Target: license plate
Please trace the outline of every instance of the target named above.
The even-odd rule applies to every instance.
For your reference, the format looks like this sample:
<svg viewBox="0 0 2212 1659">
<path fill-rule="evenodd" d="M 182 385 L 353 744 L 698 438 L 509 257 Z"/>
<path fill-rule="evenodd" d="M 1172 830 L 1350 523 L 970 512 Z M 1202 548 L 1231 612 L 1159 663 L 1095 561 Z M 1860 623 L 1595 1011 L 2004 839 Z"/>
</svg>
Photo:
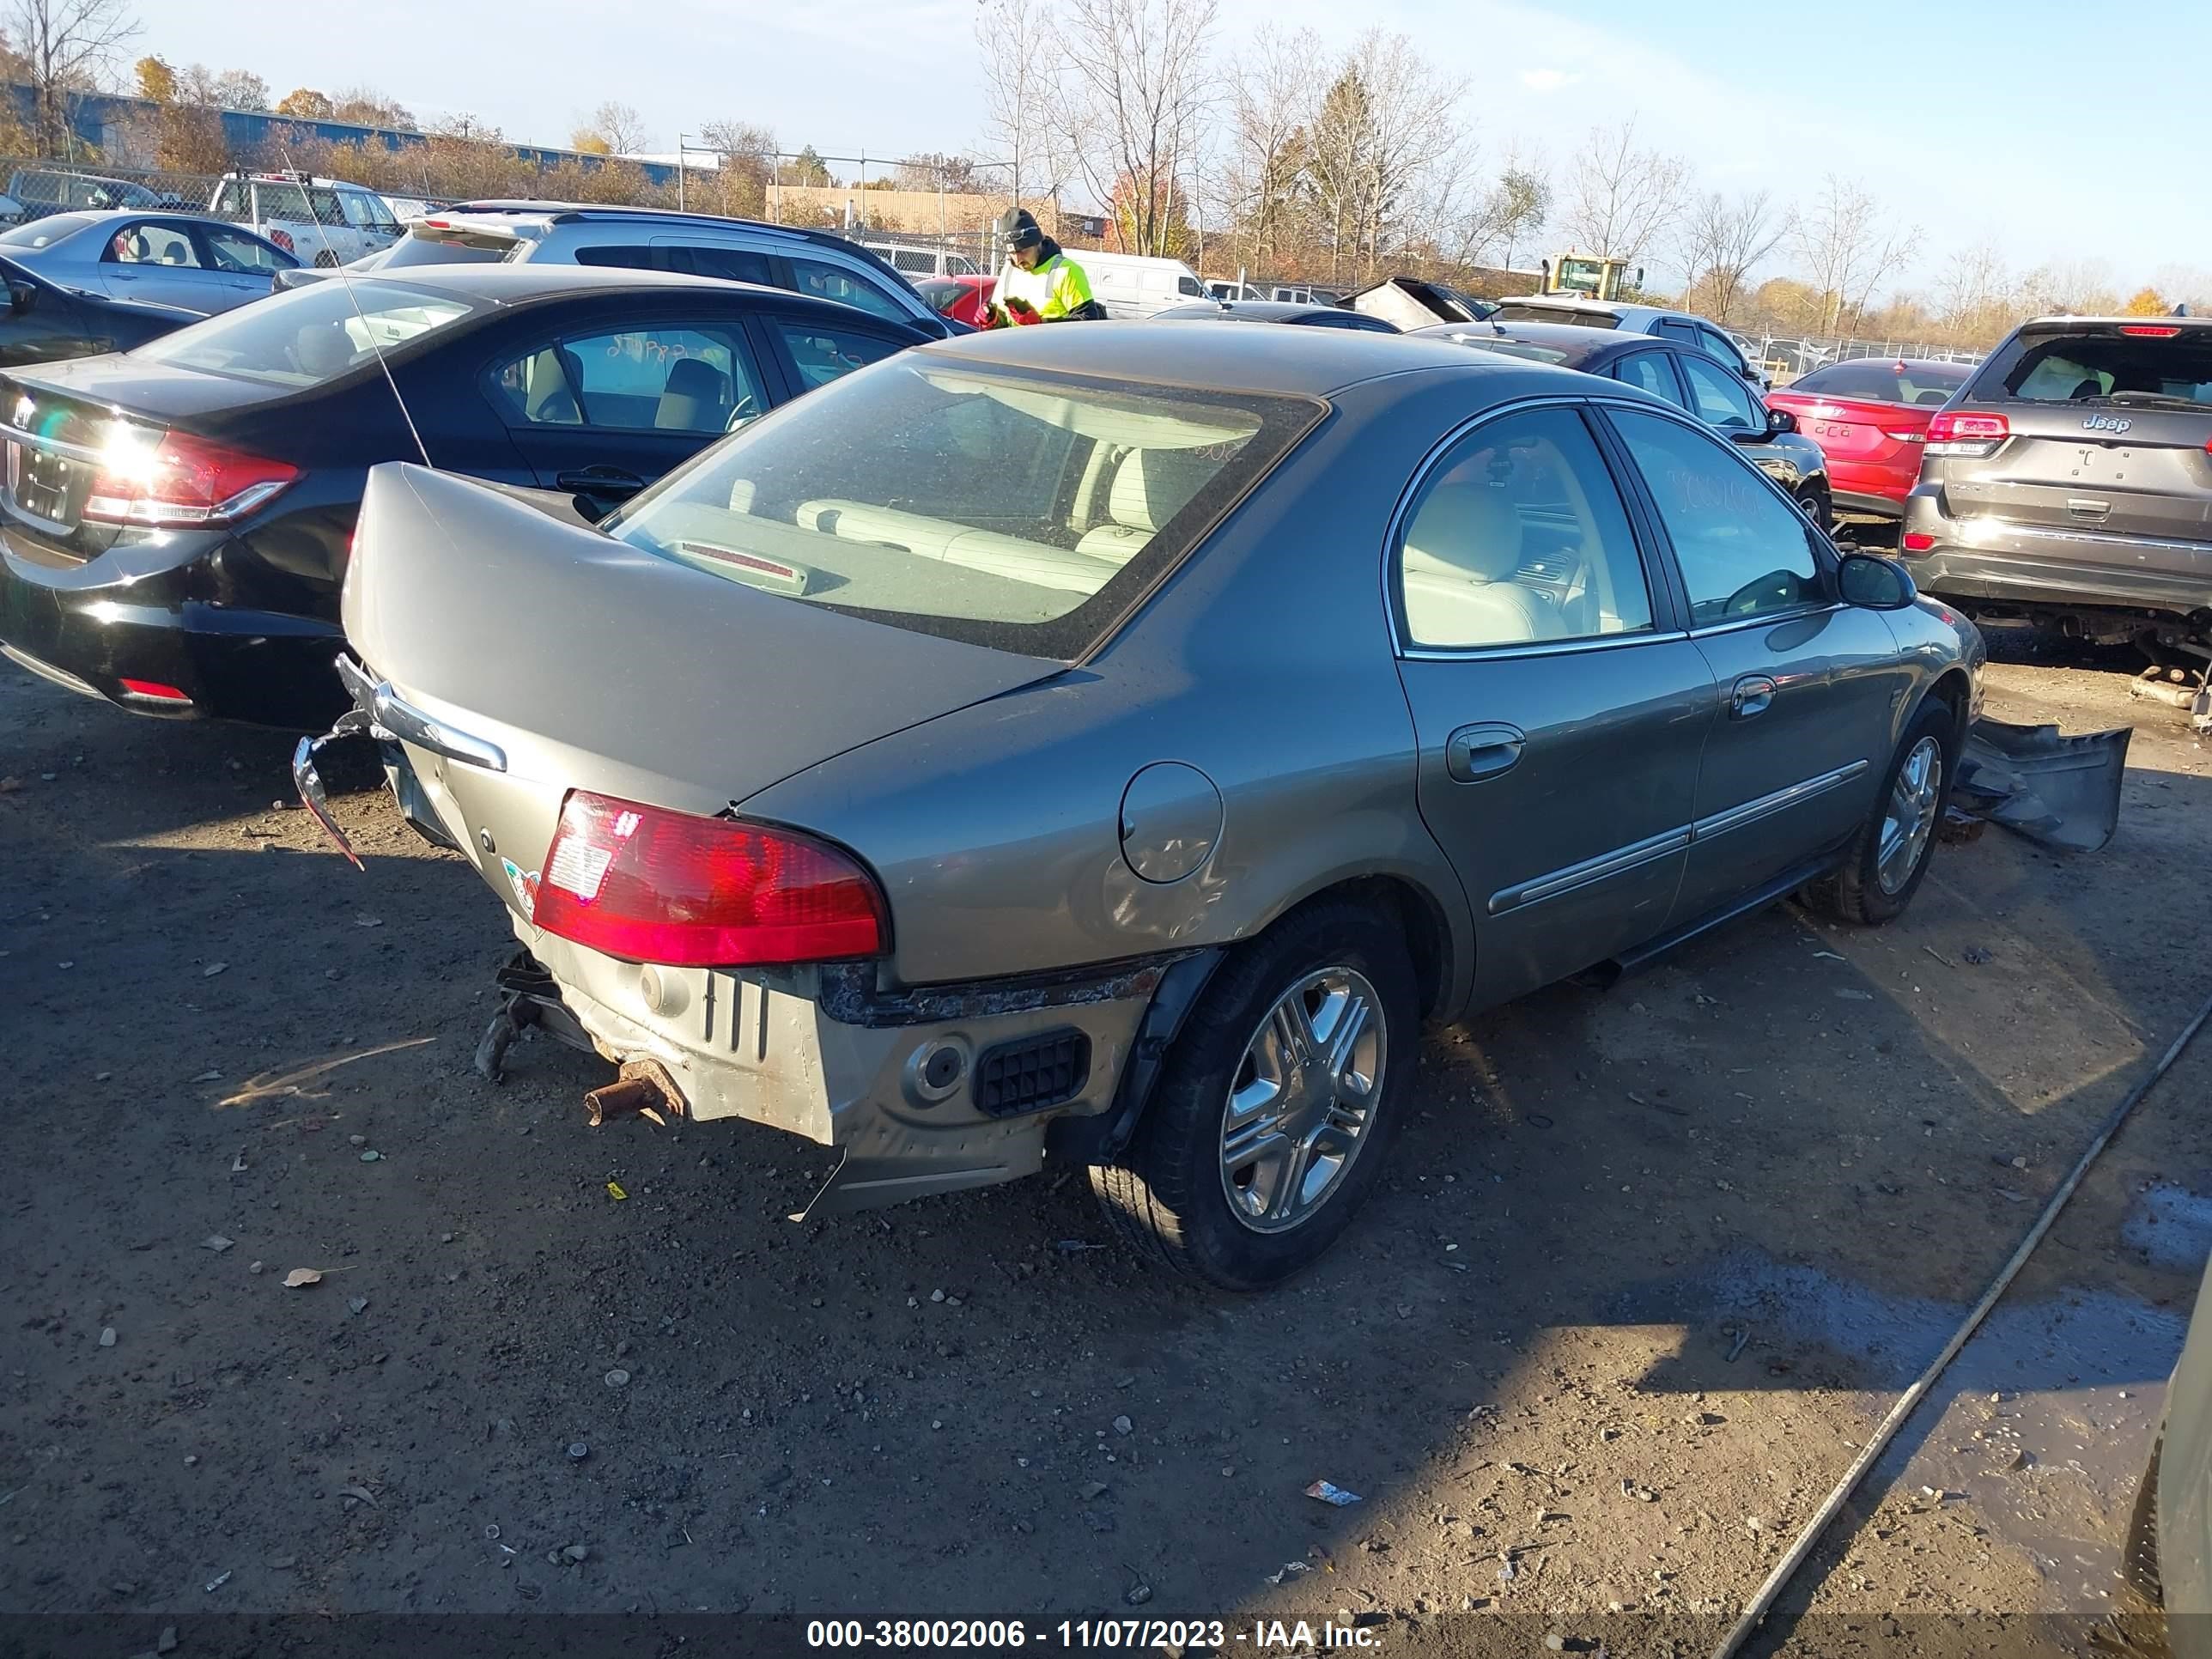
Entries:
<svg viewBox="0 0 2212 1659">
<path fill-rule="evenodd" d="M 63 526 L 70 519 L 69 496 L 74 463 L 60 456 L 12 441 L 9 444 L 8 476 L 9 495 L 20 512 L 49 524 Z"/>
</svg>

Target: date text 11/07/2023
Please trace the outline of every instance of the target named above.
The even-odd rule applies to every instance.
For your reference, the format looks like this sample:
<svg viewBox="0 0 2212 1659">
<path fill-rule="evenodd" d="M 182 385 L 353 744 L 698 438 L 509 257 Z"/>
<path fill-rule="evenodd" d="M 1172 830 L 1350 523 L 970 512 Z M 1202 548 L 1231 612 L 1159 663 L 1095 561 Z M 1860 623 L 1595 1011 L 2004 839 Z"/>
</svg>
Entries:
<svg viewBox="0 0 2212 1659">
<path fill-rule="evenodd" d="M 1383 1631 L 1376 1626 L 1270 1620 L 1233 1630 L 1223 1620 L 1086 1620 L 1031 1624 L 1020 1620 L 808 1620 L 805 1644 L 814 1649 L 947 1650 L 963 1649 L 999 1651 L 1030 1646 L 1070 1650 L 1117 1650 L 1140 1652 L 1162 1650 L 1226 1652 L 1238 1647 L 1257 1651 L 1337 1649 L 1374 1650 L 1382 1646 Z"/>
</svg>

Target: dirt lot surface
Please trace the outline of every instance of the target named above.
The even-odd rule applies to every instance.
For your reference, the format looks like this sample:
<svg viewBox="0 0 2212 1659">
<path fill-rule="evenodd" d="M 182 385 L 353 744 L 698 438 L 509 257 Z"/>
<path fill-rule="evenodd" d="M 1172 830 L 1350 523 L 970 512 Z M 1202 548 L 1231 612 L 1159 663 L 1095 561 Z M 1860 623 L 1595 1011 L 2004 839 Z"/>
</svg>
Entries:
<svg viewBox="0 0 2212 1659">
<path fill-rule="evenodd" d="M 1542 1651 L 1547 1634 L 1626 1651 L 1707 1649 L 2021 1237 L 2094 1129 L 2197 1004 L 2212 771 L 2177 713 L 2130 703 L 2113 669 L 2009 665 L 1990 671 L 1992 713 L 2082 729 L 2138 721 L 2120 838 L 2103 854 L 2062 861 L 1998 831 L 1943 849 L 1911 915 L 1889 930 L 1856 933 L 1777 908 L 1606 994 L 1563 987 L 1431 1039 L 1391 1182 L 1322 1268 L 1274 1296 L 1234 1300 L 1163 1279 L 1113 1250 L 1082 1179 L 1048 1179 L 813 1225 L 787 1222 L 826 1170 L 817 1151 L 750 1126 L 586 1127 L 579 1097 L 609 1069 L 543 1041 L 518 1045 L 502 1088 L 468 1069 L 508 938 L 501 908 L 462 863 L 424 847 L 366 787 L 337 803 L 368 865 L 351 871 L 290 799 L 280 737 L 131 719 L 0 668 L 0 993 L 14 1085 L 0 1267 L 0 1613 L 751 1611 L 756 1613 L 1362 1619 L 1404 1650 Z M 1955 1636 L 1960 1652 L 2070 1645 L 2121 1605 L 2118 1546 L 2212 1230 L 2211 1040 L 2151 1097 L 1753 1646 L 1842 1654 Z M 1343 1509 L 1301 1495 L 1321 1478 L 1362 1495 Z"/>
</svg>

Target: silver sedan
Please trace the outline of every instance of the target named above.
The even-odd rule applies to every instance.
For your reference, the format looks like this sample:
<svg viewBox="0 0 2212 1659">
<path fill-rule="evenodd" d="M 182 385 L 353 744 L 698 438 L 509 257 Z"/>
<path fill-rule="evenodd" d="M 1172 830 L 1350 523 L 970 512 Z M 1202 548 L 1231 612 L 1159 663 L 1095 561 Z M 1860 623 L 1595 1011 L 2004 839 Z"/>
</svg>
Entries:
<svg viewBox="0 0 2212 1659">
<path fill-rule="evenodd" d="M 210 316 L 271 292 L 276 273 L 298 265 L 295 256 L 237 227 L 188 214 L 132 211 L 55 213 L 0 232 L 0 252 L 58 283 L 121 299 L 161 304 Z"/>
<path fill-rule="evenodd" d="M 849 1209 L 1079 1164 L 1132 1241 L 1218 1285 L 1263 1287 L 1314 1259 L 1371 1191 L 1405 1115 L 1423 1020 L 1457 1020 L 1580 969 L 1629 968 L 1689 936 L 1800 890 L 1855 923 L 1893 918 L 1920 884 L 1978 691 L 1979 638 L 1887 560 L 1839 551 L 1733 444 L 1637 388 L 1437 343 L 1324 331 L 1166 325 L 1005 331 L 908 351 L 795 402 L 699 456 L 596 530 L 562 524 L 465 479 L 392 465 L 371 477 L 344 597 L 357 708 L 341 726 L 381 740 L 408 816 L 475 864 L 508 909 L 520 945 L 485 1058 L 532 1019 L 621 1066 L 595 1104 L 768 1122 L 842 1154 L 811 1212 Z M 320 791 L 306 742 L 295 765 L 311 806 Z"/>
</svg>

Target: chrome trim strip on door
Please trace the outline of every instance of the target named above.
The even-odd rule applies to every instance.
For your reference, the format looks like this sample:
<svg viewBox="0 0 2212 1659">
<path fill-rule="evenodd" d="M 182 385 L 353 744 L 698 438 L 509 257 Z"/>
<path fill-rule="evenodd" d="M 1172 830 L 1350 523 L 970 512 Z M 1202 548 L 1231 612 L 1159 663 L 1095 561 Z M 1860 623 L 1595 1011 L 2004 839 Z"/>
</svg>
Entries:
<svg viewBox="0 0 2212 1659">
<path fill-rule="evenodd" d="M 1662 633 L 1644 630 L 1547 641 L 1454 647 L 1401 647 L 1398 653 L 1401 659 L 1417 661 L 1458 661 L 1513 659 L 1573 653 L 1682 641 L 1690 636 L 1680 631 Z"/>
<path fill-rule="evenodd" d="M 1869 762 L 1863 759 L 1695 822 L 1691 827 L 1692 840 L 1702 840 L 1753 823 L 1834 788 L 1858 776 L 1869 769 Z"/>
<path fill-rule="evenodd" d="M 1692 839 L 1692 828 L 1685 825 L 1497 892 L 1488 900 L 1487 909 L 1493 915 L 1540 902 L 1601 881 L 1686 848 Z"/>
</svg>

